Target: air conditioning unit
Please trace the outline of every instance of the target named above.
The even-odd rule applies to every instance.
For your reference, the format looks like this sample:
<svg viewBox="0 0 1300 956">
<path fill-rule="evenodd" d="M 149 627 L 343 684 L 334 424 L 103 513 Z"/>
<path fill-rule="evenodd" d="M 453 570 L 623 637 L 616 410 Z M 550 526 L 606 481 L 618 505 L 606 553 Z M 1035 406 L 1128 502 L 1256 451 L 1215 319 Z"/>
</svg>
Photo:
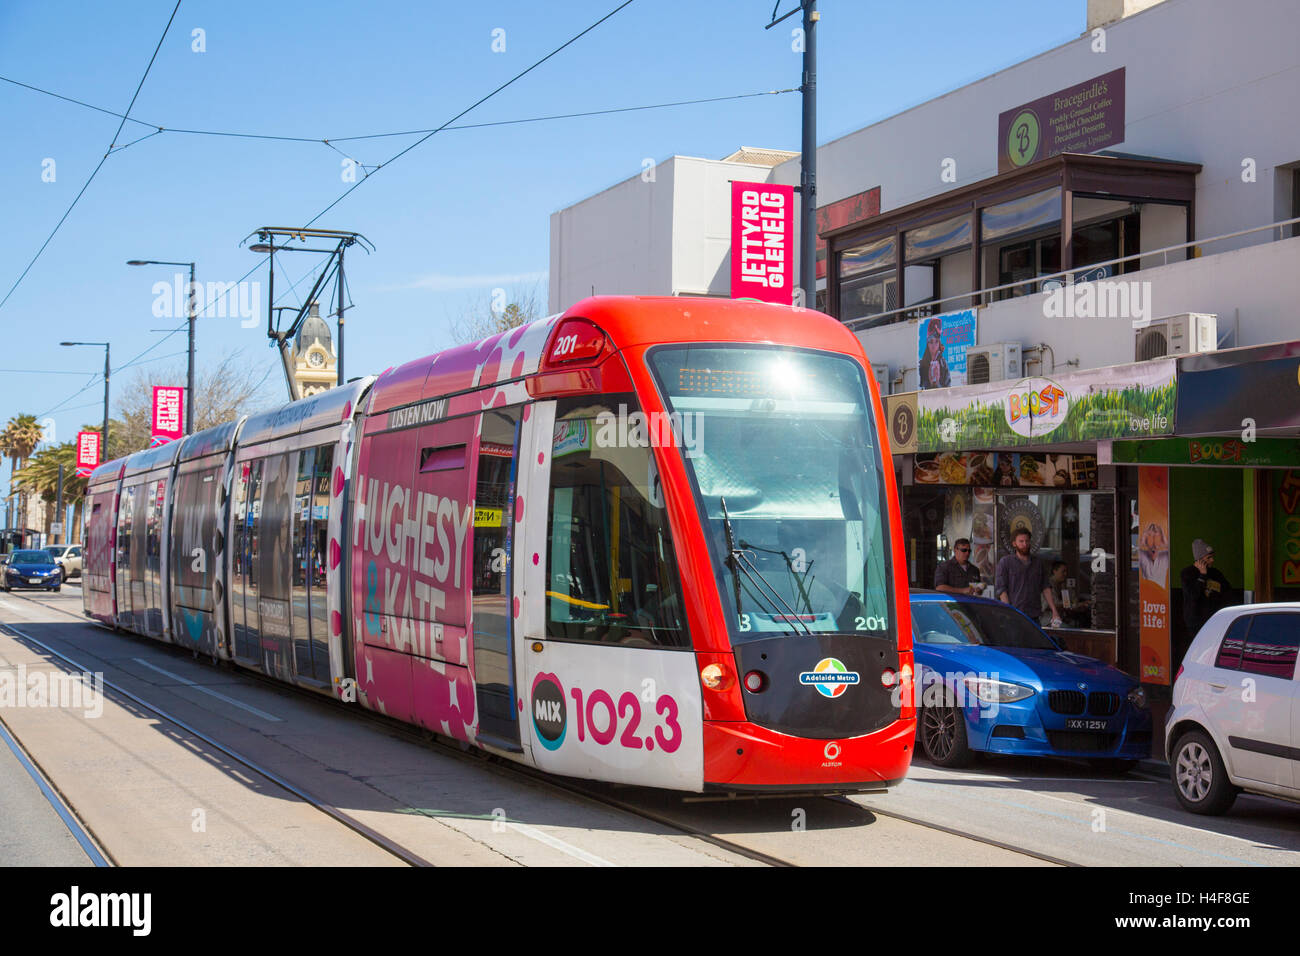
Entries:
<svg viewBox="0 0 1300 956">
<path fill-rule="evenodd" d="M 1004 342 L 968 347 L 966 354 L 966 381 L 968 385 L 979 384 L 1008 380 L 1017 380 L 1022 377 L 1021 344 Z"/>
<path fill-rule="evenodd" d="M 877 364 L 873 363 L 872 367 L 875 378 L 882 398 L 891 394 L 891 387 L 888 364 L 883 363 Z"/>
<path fill-rule="evenodd" d="M 1134 361 L 1142 361 L 1169 356 L 1213 351 L 1217 349 L 1217 314 L 1183 313 L 1151 321 L 1147 326 L 1135 330 L 1134 349 Z"/>
</svg>

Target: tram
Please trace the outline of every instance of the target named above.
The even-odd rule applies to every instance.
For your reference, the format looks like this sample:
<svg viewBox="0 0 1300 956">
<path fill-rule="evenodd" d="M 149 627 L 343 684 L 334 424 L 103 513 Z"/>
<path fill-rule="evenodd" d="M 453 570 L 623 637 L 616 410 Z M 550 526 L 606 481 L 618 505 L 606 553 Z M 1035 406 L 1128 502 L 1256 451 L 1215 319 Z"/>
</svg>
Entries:
<svg viewBox="0 0 1300 956">
<path fill-rule="evenodd" d="M 898 502 L 878 391 L 857 338 L 821 313 L 748 301 L 594 296 L 555 316 L 100 466 L 88 480 L 84 614 L 98 621 L 349 702 L 555 774 L 694 792 L 853 792 L 885 789 L 905 777 L 914 741 L 911 628 Z"/>
</svg>

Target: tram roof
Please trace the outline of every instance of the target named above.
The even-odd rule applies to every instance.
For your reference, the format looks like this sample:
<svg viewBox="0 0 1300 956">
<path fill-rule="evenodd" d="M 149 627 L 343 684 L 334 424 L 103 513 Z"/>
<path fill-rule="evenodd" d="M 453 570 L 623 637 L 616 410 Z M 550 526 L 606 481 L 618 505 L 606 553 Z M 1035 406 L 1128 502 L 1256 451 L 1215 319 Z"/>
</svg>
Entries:
<svg viewBox="0 0 1300 956">
<path fill-rule="evenodd" d="M 602 328 L 616 349 L 669 342 L 725 342 L 791 345 L 861 355 L 859 340 L 835 319 L 816 311 L 753 301 L 696 297 L 598 296 L 585 299 L 560 314 L 388 369 L 380 375 L 369 397 L 369 415 L 412 403 L 520 379 L 538 372 L 551 331 L 566 318 L 583 318 Z"/>
<path fill-rule="evenodd" d="M 239 435 L 239 444 L 243 447 L 290 435 L 294 435 L 337 424 L 351 417 L 365 391 L 375 380 L 368 376 L 302 399 L 288 403 L 276 409 L 248 417 Z"/>
</svg>

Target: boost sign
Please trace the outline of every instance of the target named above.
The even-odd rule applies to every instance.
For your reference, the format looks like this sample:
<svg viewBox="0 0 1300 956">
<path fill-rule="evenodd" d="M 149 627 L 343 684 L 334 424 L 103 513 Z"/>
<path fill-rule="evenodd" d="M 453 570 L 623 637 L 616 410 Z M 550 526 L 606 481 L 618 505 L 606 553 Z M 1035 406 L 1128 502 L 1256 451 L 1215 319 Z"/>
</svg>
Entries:
<svg viewBox="0 0 1300 956">
<path fill-rule="evenodd" d="M 1008 395 L 1004 410 L 1007 424 L 1016 434 L 1031 438 L 1042 436 L 1050 433 L 1063 423 L 1068 411 L 1069 399 L 1065 391 L 1054 382 L 1044 379 L 1033 378 L 1023 380 L 1015 386 L 1015 390 Z"/>
<path fill-rule="evenodd" d="M 793 187 L 758 183 L 732 182 L 732 199 L 731 294 L 733 298 L 752 297 L 767 302 L 788 305 L 792 304 L 793 271 Z"/>
</svg>

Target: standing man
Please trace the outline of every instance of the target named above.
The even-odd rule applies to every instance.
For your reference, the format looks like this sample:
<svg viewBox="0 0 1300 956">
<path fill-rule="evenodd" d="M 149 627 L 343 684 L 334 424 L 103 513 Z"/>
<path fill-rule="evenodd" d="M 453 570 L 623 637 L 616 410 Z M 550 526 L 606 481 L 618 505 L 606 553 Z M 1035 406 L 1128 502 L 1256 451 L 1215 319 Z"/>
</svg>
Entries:
<svg viewBox="0 0 1300 956">
<path fill-rule="evenodd" d="M 947 593 L 977 595 L 982 591 L 980 571 L 969 561 L 971 546 L 968 538 L 958 538 L 954 545 L 954 556 L 940 564 L 935 574 L 935 590 Z"/>
<path fill-rule="evenodd" d="M 1215 612 L 1228 604 L 1230 585 L 1224 574 L 1213 567 L 1215 556 L 1214 548 L 1199 538 L 1193 541 L 1192 547 L 1194 562 L 1182 570 L 1180 575 L 1184 606 L 1183 620 L 1189 642 L 1195 637 L 1201 628 Z"/>
<path fill-rule="evenodd" d="M 1020 528 L 1013 532 L 1011 539 L 1015 552 L 1000 559 L 996 568 L 995 593 L 1000 600 L 1015 607 L 1037 624 L 1039 617 L 1042 599 L 1046 601 L 1051 611 L 1051 627 L 1060 627 L 1062 622 L 1043 562 L 1031 555 L 1031 534 L 1028 529 Z"/>
</svg>

